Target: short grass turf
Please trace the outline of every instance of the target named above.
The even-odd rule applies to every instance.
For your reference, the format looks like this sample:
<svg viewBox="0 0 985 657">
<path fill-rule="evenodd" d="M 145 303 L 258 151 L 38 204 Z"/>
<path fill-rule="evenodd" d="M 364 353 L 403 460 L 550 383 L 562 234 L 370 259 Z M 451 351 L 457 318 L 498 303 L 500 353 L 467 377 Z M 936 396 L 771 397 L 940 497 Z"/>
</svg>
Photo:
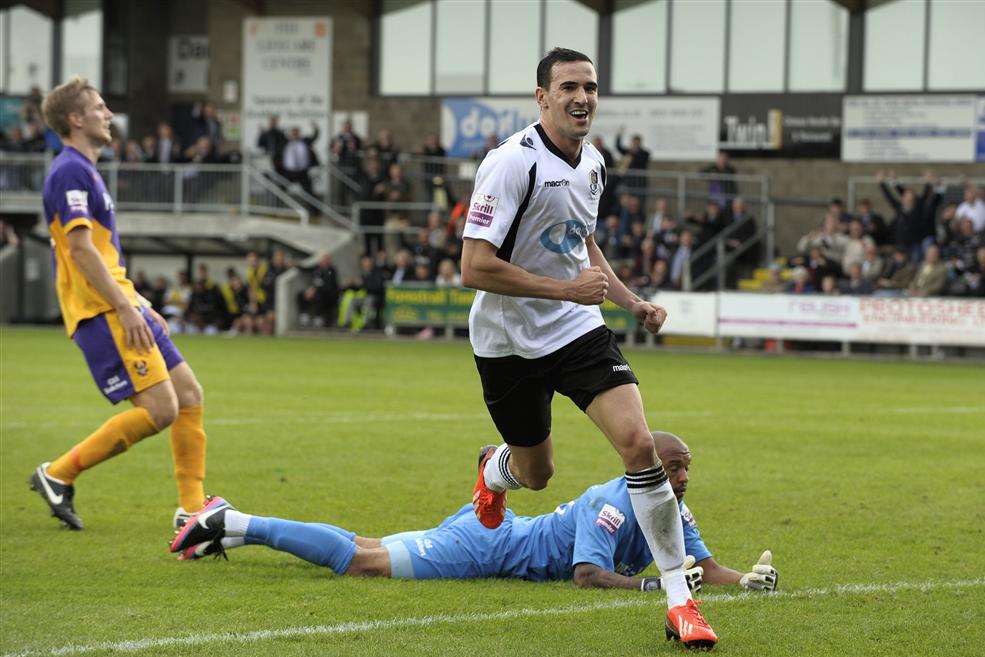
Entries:
<svg viewBox="0 0 985 657">
<path fill-rule="evenodd" d="M 652 426 L 683 435 L 695 453 L 688 502 L 716 559 L 740 570 L 752 564 L 764 548 L 772 548 L 784 596 L 721 596 L 740 591 L 708 587 L 704 611 L 722 638 L 716 652 L 726 655 L 985 655 L 985 372 L 980 364 L 874 362 L 628 351 Z M 177 562 L 166 550 L 175 497 L 166 435 L 152 438 L 77 480 L 77 507 L 88 527 L 80 533 L 60 529 L 25 481 L 34 466 L 61 453 L 113 412 L 95 389 L 78 349 L 56 329 L 2 329 L 2 593 L 2 654 L 103 654 L 129 649 L 145 655 L 672 655 L 682 650 L 662 639 L 663 596 L 621 591 L 581 591 L 569 583 L 536 584 L 518 581 L 408 582 L 345 578 L 262 547 L 231 551 L 229 561 Z M 469 499 L 478 445 L 496 441 L 467 344 L 295 339 L 228 339 L 178 336 L 177 343 L 205 386 L 209 447 L 207 487 L 247 512 L 339 524 L 370 536 L 433 526 Z M 617 457 L 595 428 L 563 397 L 553 405 L 557 473 L 546 491 L 511 493 L 511 506 L 520 514 L 539 514 L 622 472 Z M 841 584 L 874 585 L 868 590 L 838 590 Z M 291 629 L 282 636 L 245 633 Z"/>
</svg>

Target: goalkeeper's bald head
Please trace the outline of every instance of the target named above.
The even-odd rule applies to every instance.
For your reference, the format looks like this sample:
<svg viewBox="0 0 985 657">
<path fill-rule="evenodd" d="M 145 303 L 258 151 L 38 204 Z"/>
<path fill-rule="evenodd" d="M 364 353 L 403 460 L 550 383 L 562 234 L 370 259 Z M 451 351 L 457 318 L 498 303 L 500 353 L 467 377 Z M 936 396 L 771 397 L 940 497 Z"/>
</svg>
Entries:
<svg viewBox="0 0 985 657">
<path fill-rule="evenodd" d="M 653 431 L 652 435 L 658 456 L 668 477 L 676 497 L 679 501 L 684 497 L 688 484 L 688 471 L 691 461 L 691 453 L 688 447 L 681 438 L 669 432 Z"/>
</svg>

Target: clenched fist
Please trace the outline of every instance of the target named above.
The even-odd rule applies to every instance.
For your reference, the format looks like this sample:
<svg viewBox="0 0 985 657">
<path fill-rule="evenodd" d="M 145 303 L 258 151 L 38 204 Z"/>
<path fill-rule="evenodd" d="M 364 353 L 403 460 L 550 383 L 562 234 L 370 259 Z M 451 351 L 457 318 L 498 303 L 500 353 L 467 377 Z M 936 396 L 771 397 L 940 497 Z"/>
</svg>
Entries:
<svg viewBox="0 0 985 657">
<path fill-rule="evenodd" d="M 609 285 L 608 278 L 597 265 L 583 270 L 579 274 L 571 283 L 568 296 L 571 301 L 584 305 L 600 305 L 605 299 Z"/>
</svg>

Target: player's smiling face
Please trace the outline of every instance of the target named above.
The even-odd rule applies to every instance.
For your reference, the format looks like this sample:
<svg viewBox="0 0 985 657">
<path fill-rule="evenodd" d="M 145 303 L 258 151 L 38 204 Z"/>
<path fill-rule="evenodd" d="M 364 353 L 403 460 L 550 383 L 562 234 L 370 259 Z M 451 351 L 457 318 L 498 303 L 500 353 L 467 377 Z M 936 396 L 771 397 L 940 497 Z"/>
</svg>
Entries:
<svg viewBox="0 0 985 657">
<path fill-rule="evenodd" d="M 110 126 L 113 114 L 109 109 L 100 94 L 94 91 L 90 91 L 86 95 L 85 111 L 81 114 L 81 128 L 84 135 L 91 143 L 101 146 L 108 144 L 112 141 Z"/>
<path fill-rule="evenodd" d="M 596 71 L 591 63 L 583 61 L 576 62 L 558 62 L 553 65 L 549 89 L 538 88 L 537 95 L 543 117 L 564 139 L 579 140 L 587 136 L 596 112 L 598 101 L 598 87 Z"/>
</svg>

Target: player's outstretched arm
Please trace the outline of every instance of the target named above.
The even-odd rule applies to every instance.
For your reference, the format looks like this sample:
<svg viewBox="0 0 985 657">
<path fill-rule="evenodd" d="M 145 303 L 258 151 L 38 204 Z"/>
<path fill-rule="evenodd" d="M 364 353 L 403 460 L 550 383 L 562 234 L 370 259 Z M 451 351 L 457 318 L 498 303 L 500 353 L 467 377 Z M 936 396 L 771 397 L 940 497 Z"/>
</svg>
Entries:
<svg viewBox="0 0 985 657">
<path fill-rule="evenodd" d="M 114 309 L 117 313 L 124 331 L 128 346 L 135 348 L 141 353 L 149 352 L 154 344 L 154 338 L 142 315 L 138 312 L 113 278 L 92 241 L 90 228 L 80 226 L 71 230 L 67 236 L 70 257 L 86 279 L 96 290 Z"/>
<path fill-rule="evenodd" d="M 697 563 L 704 569 L 704 582 L 715 585 L 731 585 L 738 584 L 747 589 L 756 590 L 772 591 L 776 590 L 778 578 L 777 570 L 771 565 L 772 556 L 770 550 L 765 550 L 758 562 L 752 566 L 750 572 L 744 574 L 716 563 L 714 559 L 710 557 Z"/>
<path fill-rule="evenodd" d="M 533 274 L 498 257 L 496 246 L 486 240 L 465 238 L 463 248 L 461 266 L 463 286 L 502 295 L 571 301 L 585 305 L 596 305 L 602 303 L 608 289 L 608 278 L 597 268 L 584 269 L 575 280 L 560 280 Z"/>
<path fill-rule="evenodd" d="M 654 334 L 658 333 L 666 319 L 666 311 L 662 307 L 644 300 L 630 290 L 616 275 L 592 235 L 586 239 L 586 246 L 588 250 L 589 259 L 592 265 L 599 268 L 606 276 L 609 282 L 607 298 L 622 308 L 631 312 L 643 323 L 645 329 Z"/>
<path fill-rule="evenodd" d="M 577 586 L 584 588 L 617 588 L 649 592 L 663 590 L 662 577 L 627 577 L 589 563 L 579 563 L 575 567 L 573 580 Z M 696 593 L 701 590 L 703 571 L 700 566 L 696 566 L 693 556 L 688 556 L 684 564 L 685 578 L 689 588 L 692 592 Z"/>
</svg>

